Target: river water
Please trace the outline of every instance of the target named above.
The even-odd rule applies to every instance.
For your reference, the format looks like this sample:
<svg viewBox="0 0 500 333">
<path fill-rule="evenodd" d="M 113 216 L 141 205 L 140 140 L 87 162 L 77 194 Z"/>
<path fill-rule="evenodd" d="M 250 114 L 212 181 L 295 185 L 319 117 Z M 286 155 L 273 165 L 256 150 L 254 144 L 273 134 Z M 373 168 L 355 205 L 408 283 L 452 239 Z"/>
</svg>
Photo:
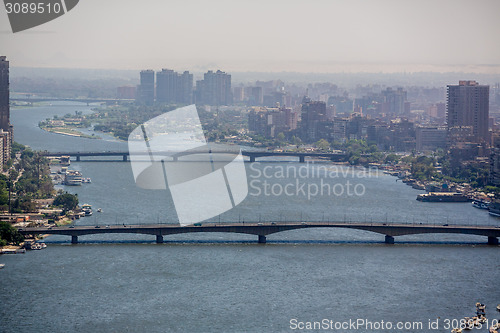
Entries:
<svg viewBox="0 0 500 333">
<path fill-rule="evenodd" d="M 0 332 L 40 331 L 59 332 L 283 332 L 298 331 L 309 322 L 321 322 L 327 330 L 341 332 L 450 332 L 447 326 L 457 319 L 473 315 L 475 302 L 480 301 L 486 304 L 490 321 L 498 317 L 492 308 L 500 302 L 498 279 L 500 264 L 499 248 L 485 245 L 485 237 L 461 235 L 417 235 L 396 237 L 396 245 L 384 245 L 382 235 L 361 231 L 337 229 L 304 229 L 269 235 L 267 245 L 256 244 L 256 236 L 216 233 L 165 236 L 165 244 L 154 244 L 154 237 L 143 235 L 99 235 L 79 237 L 80 245 L 70 245 L 68 236 L 51 236 L 46 239 L 48 249 L 0 258 L 7 266 L 0 271 Z M 343 167 L 320 161 L 301 164 L 291 158 L 277 160 L 265 159 L 257 163 L 246 163 L 250 194 L 239 206 L 208 221 L 365 221 L 446 224 L 477 224 L 500 225 L 500 221 L 466 203 L 423 203 L 415 200 L 417 191 L 376 170 Z M 80 201 L 104 211 L 78 221 L 77 225 L 176 223 L 177 219 L 171 198 L 165 191 L 140 189 L 135 184 L 129 162 L 72 162 L 71 168 L 79 170 L 93 181 L 80 187 L 62 187 L 67 191 L 78 194 Z M 89 106 L 67 103 L 55 103 L 46 106 L 11 110 L 11 117 L 15 130 L 15 140 L 36 149 L 55 151 L 93 151 L 126 150 L 128 145 L 105 135 L 102 140 L 83 139 L 44 132 L 37 127 L 39 121 L 51 116 L 90 110 Z M 396 328 L 398 322 L 414 327 L 406 329 Z M 344 326 L 350 321 L 358 321 L 359 326 Z M 439 325 L 429 327 L 429 321 Z"/>
</svg>

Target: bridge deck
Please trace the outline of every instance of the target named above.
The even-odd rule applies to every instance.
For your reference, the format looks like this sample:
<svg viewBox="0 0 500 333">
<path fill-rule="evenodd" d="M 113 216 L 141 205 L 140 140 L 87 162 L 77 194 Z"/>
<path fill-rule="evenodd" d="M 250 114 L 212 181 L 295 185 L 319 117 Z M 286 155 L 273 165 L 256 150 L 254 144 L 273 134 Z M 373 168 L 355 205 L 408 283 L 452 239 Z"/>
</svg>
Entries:
<svg viewBox="0 0 500 333">
<path fill-rule="evenodd" d="M 479 235 L 488 237 L 488 243 L 494 245 L 498 244 L 498 237 L 500 237 L 500 227 L 490 226 L 448 225 L 407 224 L 397 223 L 356 223 L 334 222 L 269 222 L 265 223 L 251 222 L 244 222 L 240 223 L 203 223 L 199 225 L 193 225 L 183 226 L 168 224 L 134 225 L 85 226 L 71 226 L 40 228 L 24 228 L 19 230 L 23 235 L 34 234 L 52 234 L 73 236 L 73 242 L 77 242 L 77 237 L 90 234 L 121 233 L 130 233 L 156 235 L 158 242 L 162 242 L 164 235 L 205 232 L 225 232 L 258 235 L 260 242 L 265 242 L 265 236 L 275 233 L 289 230 L 309 228 L 345 228 L 369 231 L 385 235 L 387 243 L 392 243 L 395 236 L 415 234 L 444 233 Z"/>
</svg>

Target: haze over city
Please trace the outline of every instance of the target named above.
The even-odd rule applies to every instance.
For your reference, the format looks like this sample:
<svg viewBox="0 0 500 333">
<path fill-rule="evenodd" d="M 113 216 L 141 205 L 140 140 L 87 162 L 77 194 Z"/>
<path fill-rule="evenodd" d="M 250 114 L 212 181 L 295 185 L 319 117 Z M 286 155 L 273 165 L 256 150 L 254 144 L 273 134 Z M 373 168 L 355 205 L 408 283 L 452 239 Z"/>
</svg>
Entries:
<svg viewBox="0 0 500 333">
<path fill-rule="evenodd" d="M 500 11 L 500 2 L 494 0 L 466 1 L 375 1 L 281 1 L 228 1 L 224 0 L 204 1 L 166 1 L 152 0 L 144 2 L 111 0 L 107 1 L 86 0 L 80 2 L 76 8 L 62 17 L 30 30 L 12 35 L 5 10 L 0 15 L 0 53 L 9 55 L 13 67 L 47 67 L 133 69 L 170 67 L 176 69 L 189 69 L 200 72 L 212 68 L 223 68 L 228 71 L 291 72 L 414 72 L 422 71 L 500 73 L 500 45 L 497 41 L 499 27 L 497 16 Z"/>
</svg>

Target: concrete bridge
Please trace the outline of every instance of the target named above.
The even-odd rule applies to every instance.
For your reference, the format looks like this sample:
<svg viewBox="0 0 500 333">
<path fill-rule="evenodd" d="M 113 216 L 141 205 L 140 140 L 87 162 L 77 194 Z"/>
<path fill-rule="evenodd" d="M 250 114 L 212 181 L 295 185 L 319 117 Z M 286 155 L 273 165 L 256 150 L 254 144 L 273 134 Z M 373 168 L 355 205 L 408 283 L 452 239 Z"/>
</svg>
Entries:
<svg viewBox="0 0 500 333">
<path fill-rule="evenodd" d="M 386 244 L 394 244 L 394 236 L 417 234 L 446 233 L 478 235 L 487 237 L 488 245 L 499 245 L 500 227 L 490 226 L 448 225 L 407 224 L 397 223 L 319 222 L 244 222 L 242 223 L 198 223 L 194 225 L 182 226 L 170 224 L 134 225 L 84 226 L 74 226 L 31 228 L 24 228 L 18 229 L 21 234 L 26 235 L 43 234 L 66 235 L 71 236 L 71 242 L 74 244 L 78 243 L 78 236 L 93 234 L 124 233 L 129 233 L 155 235 L 157 243 L 163 243 L 163 236 L 174 234 L 208 232 L 219 232 L 249 234 L 258 236 L 258 243 L 265 243 L 267 235 L 290 230 L 312 228 L 340 228 L 364 230 L 384 235 Z"/>
<path fill-rule="evenodd" d="M 255 162 L 256 158 L 263 157 L 277 156 L 294 157 L 299 157 L 299 162 L 304 163 L 306 157 L 316 158 L 318 157 L 327 158 L 333 161 L 344 161 L 348 155 L 341 153 L 296 152 L 279 152 L 257 151 L 242 151 L 242 155 L 250 158 L 250 162 Z M 74 157 L 76 161 L 82 161 L 81 157 L 116 157 L 114 156 L 122 157 L 122 161 L 127 162 L 130 152 L 126 151 L 85 152 L 50 152 L 46 151 L 40 154 L 53 157 L 68 156 Z M 189 151 L 173 154 L 173 161 L 177 161 L 180 157 L 188 155 L 205 153 L 206 152 Z M 235 153 L 229 151 L 211 151 L 212 154 L 224 154 Z M 149 156 L 149 152 L 133 152 L 134 155 L 140 155 Z M 155 152 L 159 155 L 171 155 L 173 152 Z M 85 160 L 88 161 L 96 161 L 94 160 Z"/>
</svg>

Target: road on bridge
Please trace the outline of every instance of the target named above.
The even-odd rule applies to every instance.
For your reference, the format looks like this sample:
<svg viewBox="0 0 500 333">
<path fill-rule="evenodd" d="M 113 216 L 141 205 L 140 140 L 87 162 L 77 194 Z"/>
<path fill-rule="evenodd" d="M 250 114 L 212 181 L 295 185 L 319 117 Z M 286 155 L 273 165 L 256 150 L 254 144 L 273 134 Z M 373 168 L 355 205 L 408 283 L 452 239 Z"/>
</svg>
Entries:
<svg viewBox="0 0 500 333">
<path fill-rule="evenodd" d="M 24 228 L 17 229 L 24 235 L 44 234 L 67 235 L 72 237 L 72 243 L 78 243 L 78 236 L 93 234 L 118 233 L 131 233 L 155 235 L 157 243 L 162 243 L 164 235 L 187 233 L 212 232 L 224 232 L 257 235 L 259 243 L 265 243 L 267 235 L 290 230 L 310 228 L 343 228 L 365 230 L 385 235 L 385 243 L 394 245 L 394 236 L 416 234 L 447 233 L 487 236 L 489 245 L 499 245 L 500 226 L 443 225 L 415 224 L 393 223 L 324 222 L 240 222 L 238 223 L 197 223 L 193 225 L 183 226 L 171 224 L 127 225 L 68 226 L 56 227 Z"/>
</svg>

